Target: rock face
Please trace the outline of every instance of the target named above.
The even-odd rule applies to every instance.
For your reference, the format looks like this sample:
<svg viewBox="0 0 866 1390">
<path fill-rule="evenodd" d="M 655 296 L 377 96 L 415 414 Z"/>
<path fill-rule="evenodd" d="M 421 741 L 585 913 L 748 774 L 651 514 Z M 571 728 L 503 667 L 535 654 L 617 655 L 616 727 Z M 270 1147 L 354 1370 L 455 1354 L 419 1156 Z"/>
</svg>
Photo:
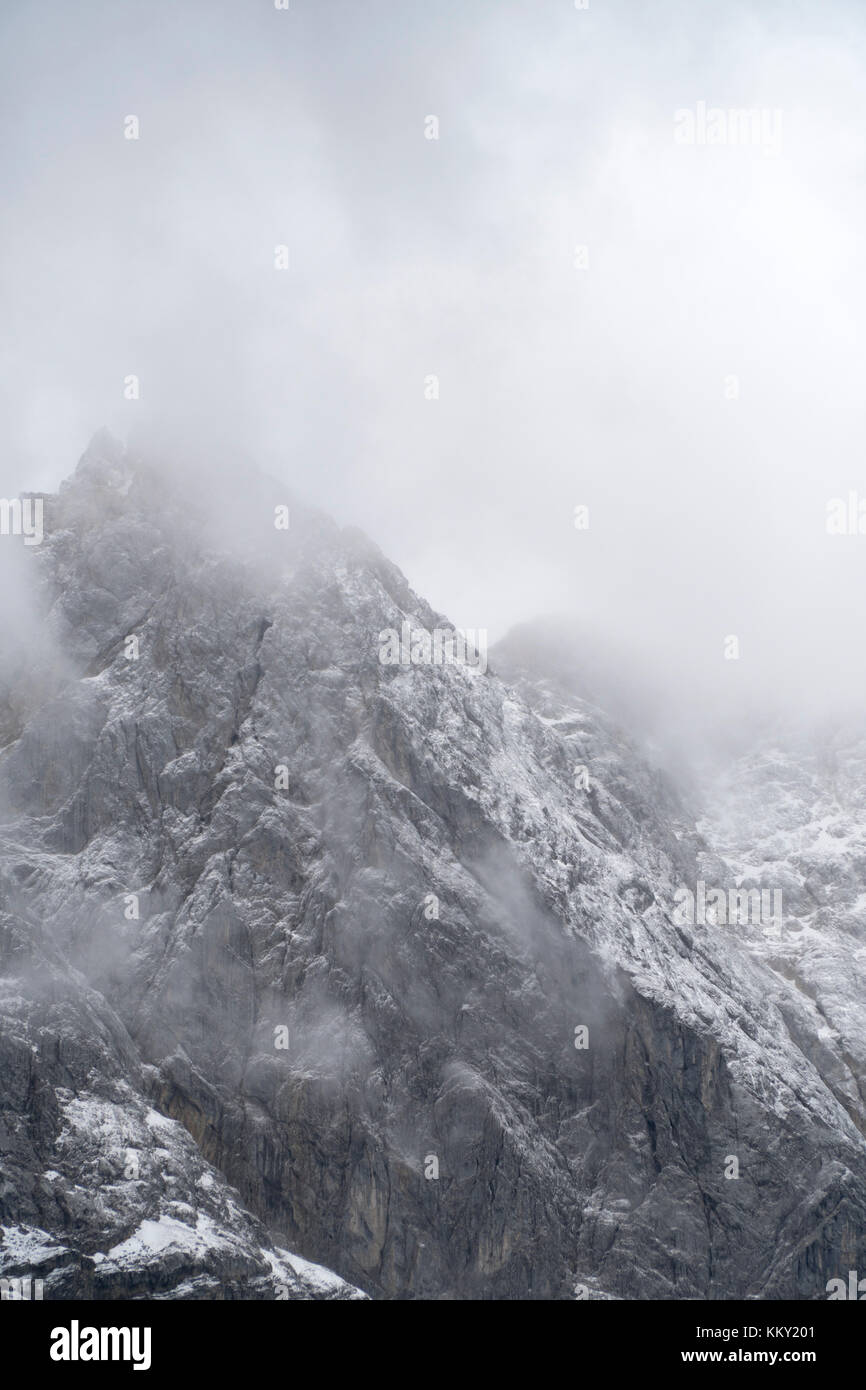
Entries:
<svg viewBox="0 0 866 1390">
<path fill-rule="evenodd" d="M 738 884 L 780 891 L 785 905 L 785 929 L 780 933 L 749 932 L 744 938 L 747 949 L 789 985 L 788 994 L 808 1016 L 789 1021 L 805 1053 L 813 1058 L 839 1100 L 860 1128 L 866 1108 L 866 843 L 866 729 L 861 721 L 841 720 L 819 728 L 783 724 L 716 774 L 713 797 L 707 796 L 701 830 L 719 847 Z"/>
<path fill-rule="evenodd" d="M 0 1036 L 0 1273 L 47 1273 L 46 1297 L 285 1297 L 524 1298 L 824 1298 L 826 1281 L 866 1264 L 866 1161 L 863 1054 L 825 1036 L 818 975 L 798 981 L 752 931 L 678 921 L 677 890 L 741 877 L 614 724 L 560 682 L 455 661 L 383 664 L 382 631 L 448 627 L 367 540 L 293 504 L 289 529 L 274 524 L 288 498 L 252 474 L 241 493 L 135 461 L 99 435 L 60 494 L 45 499 L 45 540 L 17 557 L 33 597 L 0 693 L 0 961 L 3 1002 Z"/>
</svg>

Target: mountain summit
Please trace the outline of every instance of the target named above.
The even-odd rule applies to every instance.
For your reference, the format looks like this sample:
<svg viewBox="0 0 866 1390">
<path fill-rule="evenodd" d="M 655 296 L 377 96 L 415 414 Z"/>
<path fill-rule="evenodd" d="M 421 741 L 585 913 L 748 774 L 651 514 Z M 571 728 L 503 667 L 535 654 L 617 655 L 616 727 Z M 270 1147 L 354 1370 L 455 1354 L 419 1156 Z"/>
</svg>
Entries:
<svg viewBox="0 0 866 1390">
<path fill-rule="evenodd" d="M 862 1062 L 835 1040 L 756 922 L 684 921 L 676 906 L 701 883 L 739 888 L 748 869 L 730 865 L 666 779 L 644 761 L 620 725 L 557 679 L 451 657 L 383 661 L 383 632 L 454 632 L 361 533 L 343 530 L 251 472 L 239 486 L 142 462 L 100 434 L 59 494 L 45 499 L 45 539 L 20 557 L 30 624 L 0 673 L 0 1274 L 43 1276 L 47 1297 L 220 1297 L 575 1298 L 824 1298 L 827 1280 L 866 1264 L 866 1111 Z"/>
</svg>

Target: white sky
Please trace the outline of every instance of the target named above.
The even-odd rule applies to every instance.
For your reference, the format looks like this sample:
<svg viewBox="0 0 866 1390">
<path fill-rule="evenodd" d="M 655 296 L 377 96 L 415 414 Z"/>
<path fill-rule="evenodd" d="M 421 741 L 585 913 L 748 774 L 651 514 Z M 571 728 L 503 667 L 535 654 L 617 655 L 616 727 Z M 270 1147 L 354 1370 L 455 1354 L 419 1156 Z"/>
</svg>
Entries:
<svg viewBox="0 0 866 1390">
<path fill-rule="evenodd" d="M 54 486 L 71 471 L 94 429 L 153 422 L 175 434 L 179 459 L 211 450 L 214 460 L 253 458 L 342 521 L 363 526 L 438 610 L 492 638 L 541 611 L 575 612 L 610 634 L 651 647 L 676 688 L 698 692 L 750 681 L 826 698 L 858 699 L 866 667 L 866 537 L 825 534 L 827 500 L 865 486 L 866 6 L 828 0 L 812 3 L 592 0 L 586 12 L 566 0 L 292 0 L 288 14 L 263 1 L 117 0 L 46 7 L 6 0 L 0 16 L 0 154 L 1 491 Z M 676 144 L 674 111 L 708 107 L 782 110 L 782 149 Z M 741 662 L 723 662 L 722 641 L 740 635 Z M 123 401 L 126 374 L 140 376 L 142 400 Z M 573 528 L 575 504 L 590 505 L 590 531 Z M 274 245 L 290 246 L 290 271 L 274 270 Z M 439 375 L 440 400 L 424 400 L 426 374 Z M 140 140 L 122 138 L 126 115 L 139 116 Z M 439 141 L 423 136 L 428 114 L 440 118 Z M 738 376 L 740 399 L 725 399 L 726 376 Z M 574 246 L 588 246 L 588 268 L 574 268 Z"/>
</svg>

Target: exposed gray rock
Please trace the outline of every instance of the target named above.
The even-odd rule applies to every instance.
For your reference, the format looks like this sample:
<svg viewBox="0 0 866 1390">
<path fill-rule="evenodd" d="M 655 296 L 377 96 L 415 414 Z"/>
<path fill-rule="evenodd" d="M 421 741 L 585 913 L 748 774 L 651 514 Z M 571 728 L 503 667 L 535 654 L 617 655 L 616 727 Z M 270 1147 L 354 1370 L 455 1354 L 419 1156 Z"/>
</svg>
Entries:
<svg viewBox="0 0 866 1390">
<path fill-rule="evenodd" d="M 46 542 L 27 553 L 41 619 L 2 694 L 0 881 L 4 914 L 0 1222 L 35 1231 L 63 1296 L 270 1297 L 292 1249 L 373 1295 L 430 1298 L 572 1298 L 578 1285 L 597 1298 L 824 1298 L 826 1280 L 865 1263 L 866 1167 L 862 1074 L 822 1038 L 814 1013 L 745 933 L 674 922 L 677 888 L 729 870 L 669 785 L 601 712 L 556 681 L 505 680 L 462 663 L 388 666 L 378 660 L 381 630 L 447 626 L 366 539 L 294 504 L 288 532 L 274 527 L 274 507 L 292 500 L 253 473 L 240 496 L 201 478 L 182 484 L 98 436 L 73 477 L 46 505 Z M 138 1154 L 138 1179 L 123 1175 L 127 1149 Z"/>
</svg>

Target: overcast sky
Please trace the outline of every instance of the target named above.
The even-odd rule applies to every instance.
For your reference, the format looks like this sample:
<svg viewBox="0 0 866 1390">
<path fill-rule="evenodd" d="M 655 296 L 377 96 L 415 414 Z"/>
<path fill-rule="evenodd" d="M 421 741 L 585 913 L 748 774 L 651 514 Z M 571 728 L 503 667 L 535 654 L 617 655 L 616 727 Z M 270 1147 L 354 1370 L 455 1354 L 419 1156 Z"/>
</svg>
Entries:
<svg viewBox="0 0 866 1390">
<path fill-rule="evenodd" d="M 0 375 L 0 490 L 57 486 L 102 423 L 121 435 L 142 421 L 173 432 L 179 451 L 251 458 L 345 522 L 363 526 L 438 610 L 495 638 L 538 612 L 567 611 L 655 651 L 675 682 L 746 682 L 858 699 L 866 666 L 866 537 L 826 534 L 827 500 L 866 488 L 863 431 L 866 408 L 866 7 L 845 3 L 641 3 L 637 0 L 511 0 L 292 0 L 286 13 L 267 0 L 116 0 L 49 7 L 4 0 L 0 38 L 3 354 Z M 765 137 L 744 145 L 680 143 L 676 111 L 763 110 Z M 723 640 L 740 637 L 740 662 L 724 662 Z M 141 400 L 124 400 L 124 378 L 139 376 Z M 274 247 L 289 246 L 289 270 L 275 269 Z M 589 506 L 589 529 L 574 529 L 576 505 Z M 139 119 L 139 139 L 123 137 L 128 115 Z M 429 375 L 439 377 L 439 399 L 424 398 Z"/>
</svg>

